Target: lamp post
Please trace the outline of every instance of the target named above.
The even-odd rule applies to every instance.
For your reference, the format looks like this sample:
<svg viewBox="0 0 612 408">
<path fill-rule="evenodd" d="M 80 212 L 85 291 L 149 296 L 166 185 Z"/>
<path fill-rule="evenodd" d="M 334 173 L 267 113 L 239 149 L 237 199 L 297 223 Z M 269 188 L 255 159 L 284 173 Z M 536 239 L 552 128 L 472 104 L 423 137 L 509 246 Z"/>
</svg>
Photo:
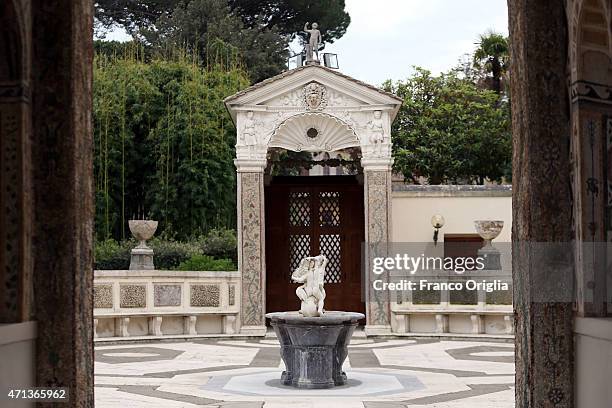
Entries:
<svg viewBox="0 0 612 408">
<path fill-rule="evenodd" d="M 437 246 L 438 238 L 439 234 L 439 230 L 443 227 L 445 223 L 445 219 L 442 215 L 436 214 L 431 219 L 431 223 L 434 229 L 433 237 L 434 245 L 435 246 Z"/>
</svg>

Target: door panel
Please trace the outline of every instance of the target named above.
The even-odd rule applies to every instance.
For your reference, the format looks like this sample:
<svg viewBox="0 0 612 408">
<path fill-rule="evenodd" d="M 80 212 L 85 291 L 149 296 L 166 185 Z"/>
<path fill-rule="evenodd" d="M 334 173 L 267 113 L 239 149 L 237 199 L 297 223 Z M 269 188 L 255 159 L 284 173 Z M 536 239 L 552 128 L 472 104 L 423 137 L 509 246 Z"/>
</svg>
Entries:
<svg viewBox="0 0 612 408">
<path fill-rule="evenodd" d="M 363 188 L 354 176 L 325 176 L 323 177 L 298 177 L 274 178 L 271 184 L 265 188 L 266 226 L 266 277 L 267 301 L 266 308 L 267 312 L 299 310 L 300 305 L 295 290 L 299 285 L 290 281 L 291 272 L 296 269 L 302 258 L 322 254 L 328 256 L 329 262 L 326 270 L 325 283 L 326 296 L 325 309 L 363 312 L 365 308 L 361 298 L 361 246 L 364 239 L 364 227 Z"/>
</svg>

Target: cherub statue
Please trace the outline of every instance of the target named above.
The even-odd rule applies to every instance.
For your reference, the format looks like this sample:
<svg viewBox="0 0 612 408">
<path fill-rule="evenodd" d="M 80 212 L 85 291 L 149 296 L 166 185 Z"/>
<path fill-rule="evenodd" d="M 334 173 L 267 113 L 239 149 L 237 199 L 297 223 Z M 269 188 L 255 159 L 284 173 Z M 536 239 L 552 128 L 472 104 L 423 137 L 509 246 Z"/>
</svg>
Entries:
<svg viewBox="0 0 612 408">
<path fill-rule="evenodd" d="M 242 134 L 242 142 L 247 146 L 253 146 L 257 144 L 256 131 L 256 122 L 254 118 L 254 114 L 253 111 L 248 111 L 243 125 Z"/>
<path fill-rule="evenodd" d="M 311 29 L 308 29 L 308 22 L 306 22 L 304 28 L 305 33 L 309 34 L 309 43 L 306 48 L 306 62 L 319 62 L 319 55 L 318 53 L 319 49 L 319 45 L 322 41 L 322 37 L 320 32 L 318 29 L 318 23 L 312 23 Z M 316 53 L 316 59 L 314 57 Z"/>
<path fill-rule="evenodd" d="M 291 279 L 295 282 L 304 284 L 296 288 L 296 294 L 301 301 L 301 305 L 300 314 L 306 317 L 319 317 L 323 315 L 324 311 L 323 307 L 325 298 L 324 281 L 325 271 L 328 260 L 323 254 L 315 257 L 307 257 L 301 260 L 299 266 L 292 274 Z"/>
<path fill-rule="evenodd" d="M 382 112 L 377 109 L 374 113 L 374 118 L 368 122 L 368 127 L 370 130 L 370 143 L 377 154 L 382 154 L 382 148 L 385 141 L 384 127 L 384 123 L 382 117 Z"/>
</svg>

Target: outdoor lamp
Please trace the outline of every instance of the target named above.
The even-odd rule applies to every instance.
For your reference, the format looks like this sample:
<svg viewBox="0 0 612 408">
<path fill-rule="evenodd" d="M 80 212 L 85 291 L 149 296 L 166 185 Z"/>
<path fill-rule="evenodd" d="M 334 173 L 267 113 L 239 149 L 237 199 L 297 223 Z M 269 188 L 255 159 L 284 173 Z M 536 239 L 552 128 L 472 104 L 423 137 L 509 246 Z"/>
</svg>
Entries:
<svg viewBox="0 0 612 408">
<path fill-rule="evenodd" d="M 435 214 L 431 219 L 431 223 L 434 228 L 434 232 L 433 237 L 434 245 L 437 245 L 438 239 L 439 230 L 444 226 L 445 220 L 443 216 L 438 214 Z"/>
<path fill-rule="evenodd" d="M 323 57 L 324 66 L 328 68 L 334 69 L 338 69 L 339 68 L 337 54 L 329 53 L 325 53 L 324 52 Z"/>
</svg>

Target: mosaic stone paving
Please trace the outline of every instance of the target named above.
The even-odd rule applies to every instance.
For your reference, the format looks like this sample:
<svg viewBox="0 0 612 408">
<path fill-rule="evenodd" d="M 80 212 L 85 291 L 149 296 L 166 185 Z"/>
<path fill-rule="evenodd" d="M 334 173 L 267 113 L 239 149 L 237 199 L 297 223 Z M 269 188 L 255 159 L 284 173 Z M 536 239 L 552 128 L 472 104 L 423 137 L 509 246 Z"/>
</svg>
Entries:
<svg viewBox="0 0 612 408">
<path fill-rule="evenodd" d="M 109 345 L 96 347 L 96 408 L 135 407 L 281 408 L 290 406 L 296 408 L 332 407 L 371 408 L 510 408 L 514 407 L 514 348 L 512 344 L 477 341 L 452 341 L 393 339 L 366 339 L 361 332 L 356 334 L 349 348 L 349 356 L 344 368 L 350 380 L 347 385 L 329 390 L 297 390 L 280 384 L 279 379 L 283 364 L 280 358 L 278 341 L 272 337 L 259 340 L 194 340 L 186 342 Z"/>
</svg>

